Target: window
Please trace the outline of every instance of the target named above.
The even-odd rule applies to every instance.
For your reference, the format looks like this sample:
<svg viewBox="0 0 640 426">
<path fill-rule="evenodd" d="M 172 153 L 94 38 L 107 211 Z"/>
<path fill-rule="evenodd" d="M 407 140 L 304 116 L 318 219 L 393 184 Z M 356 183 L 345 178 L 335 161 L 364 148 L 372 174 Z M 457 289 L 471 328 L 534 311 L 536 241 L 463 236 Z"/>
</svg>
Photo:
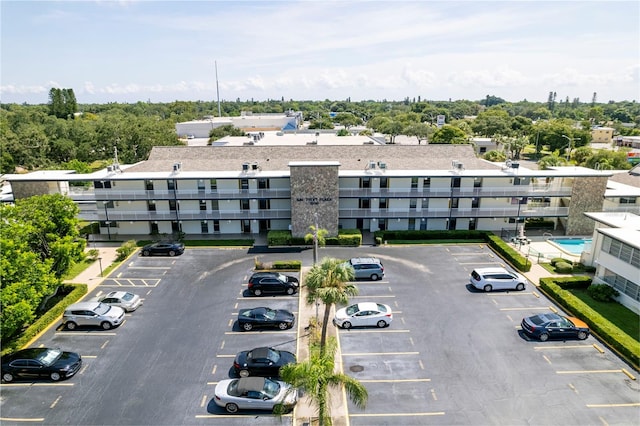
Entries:
<svg viewBox="0 0 640 426">
<path fill-rule="evenodd" d="M 177 205 L 176 200 L 169 200 L 169 207 L 170 211 L 176 211 L 177 209 Z"/>
<path fill-rule="evenodd" d="M 152 201 L 147 201 L 147 205 L 149 213 L 150 212 L 155 212 L 156 210 L 156 206 L 155 201 L 151 200 Z"/>
<path fill-rule="evenodd" d="M 250 208 L 250 204 L 248 199 L 239 200 L 241 201 L 241 210 L 249 210 Z"/>
<path fill-rule="evenodd" d="M 204 220 L 206 221 L 201 221 L 201 233 L 205 234 L 209 232 L 208 229 L 208 221 Z"/>
<path fill-rule="evenodd" d="M 202 211 L 206 211 L 207 207 L 206 204 L 206 200 L 200 200 L 199 207 L 201 212 Z"/>
<path fill-rule="evenodd" d="M 389 186 L 389 179 L 385 177 L 381 177 L 380 180 L 380 188 L 388 188 Z"/>
<path fill-rule="evenodd" d="M 369 209 L 370 207 L 370 199 L 359 199 L 359 208 L 364 209 Z"/>
<path fill-rule="evenodd" d="M 94 181 L 94 188 L 98 189 L 105 188 L 111 188 L 111 181 Z"/>
<path fill-rule="evenodd" d="M 260 199 L 259 202 L 259 210 L 269 210 L 270 208 L 270 200 L 268 199 Z"/>
<path fill-rule="evenodd" d="M 379 201 L 379 208 L 382 209 L 386 209 L 388 206 L 388 199 L 384 198 L 380 198 Z"/>
<path fill-rule="evenodd" d="M 153 181 L 151 180 L 145 180 L 145 189 L 148 191 L 153 191 L 154 189 Z"/>
<path fill-rule="evenodd" d="M 474 188 L 478 188 L 482 187 L 482 178 L 480 177 L 475 177 L 474 180 L 474 185 L 473 183 Z"/>
<path fill-rule="evenodd" d="M 472 198 L 471 208 L 479 208 L 479 198 Z"/>
<path fill-rule="evenodd" d="M 216 189 L 217 191 L 217 179 L 210 179 L 210 189 L 215 191 Z"/>
<path fill-rule="evenodd" d="M 417 205 L 417 199 L 413 198 L 411 198 L 410 201 L 410 209 L 415 209 Z"/>
<path fill-rule="evenodd" d="M 411 189 L 417 189 L 418 187 L 418 178 L 416 177 L 412 177 L 411 184 Z"/>
<path fill-rule="evenodd" d="M 176 190 L 177 188 L 177 184 L 176 180 L 172 179 L 173 180 L 167 180 L 167 184 L 168 190 Z"/>
<path fill-rule="evenodd" d="M 112 201 L 108 201 L 104 202 L 104 207 L 106 208 L 113 209 L 114 207 L 114 202 Z"/>
<path fill-rule="evenodd" d="M 429 199 L 427 198 L 422 198 L 422 209 L 428 209 L 429 205 Z"/>
<path fill-rule="evenodd" d="M 269 189 L 269 180 L 264 178 L 260 178 L 259 180 L 258 178 L 258 188 L 261 189 Z"/>
<path fill-rule="evenodd" d="M 219 220 L 214 220 L 213 223 L 214 232 L 220 232 L 220 225 Z"/>
<path fill-rule="evenodd" d="M 197 187 L 199 191 L 204 191 L 205 187 L 204 180 L 200 179 L 198 181 Z"/>
<path fill-rule="evenodd" d="M 360 188 L 370 188 L 371 186 L 370 178 L 369 177 L 365 177 L 360 179 Z"/>
<path fill-rule="evenodd" d="M 240 182 L 240 189 L 243 190 L 248 190 L 249 188 L 249 180 L 247 179 L 241 179 Z"/>
<path fill-rule="evenodd" d="M 219 201 L 217 200 L 211 200 L 211 210 L 216 211 L 220 210 L 219 209 Z"/>
<path fill-rule="evenodd" d="M 461 182 L 461 178 L 459 177 L 454 177 L 456 178 L 452 178 L 451 185 L 452 188 L 460 188 Z"/>
<path fill-rule="evenodd" d="M 636 204 L 636 198 L 634 197 L 620 197 L 619 202 L 619 204 Z"/>
<path fill-rule="evenodd" d="M 423 185 L 424 188 L 430 188 L 431 180 L 431 178 L 424 178 Z"/>
<path fill-rule="evenodd" d="M 459 199 L 457 198 L 452 198 L 450 201 L 450 207 L 453 209 L 457 209 L 459 205 Z"/>
</svg>

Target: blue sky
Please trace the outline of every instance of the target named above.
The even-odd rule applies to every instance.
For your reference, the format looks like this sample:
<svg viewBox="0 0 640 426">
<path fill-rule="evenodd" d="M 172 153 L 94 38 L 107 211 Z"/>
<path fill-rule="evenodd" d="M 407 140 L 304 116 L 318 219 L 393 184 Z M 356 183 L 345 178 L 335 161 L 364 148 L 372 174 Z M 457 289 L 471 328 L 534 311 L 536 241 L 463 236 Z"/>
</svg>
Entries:
<svg viewBox="0 0 640 426">
<path fill-rule="evenodd" d="M 1 26 L 0 101 L 4 103 L 47 103 L 50 87 L 72 88 L 79 103 L 217 100 L 214 61 L 217 62 L 220 100 L 264 100 L 281 98 L 299 100 L 401 100 L 407 97 L 434 100 L 460 99 L 479 100 L 490 94 L 511 101 L 546 101 L 550 91 L 556 91 L 558 100 L 579 98 L 583 102 L 590 102 L 595 91 L 599 102 L 640 99 L 640 1 L 408 1 L 150 1 L 0 1 Z"/>
</svg>

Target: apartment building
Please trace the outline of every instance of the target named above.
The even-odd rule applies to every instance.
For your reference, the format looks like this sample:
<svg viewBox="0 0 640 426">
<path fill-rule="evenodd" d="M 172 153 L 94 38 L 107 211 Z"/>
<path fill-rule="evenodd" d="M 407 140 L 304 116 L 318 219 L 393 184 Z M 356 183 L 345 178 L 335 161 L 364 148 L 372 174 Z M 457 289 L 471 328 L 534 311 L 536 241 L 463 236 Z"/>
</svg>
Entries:
<svg viewBox="0 0 640 426">
<path fill-rule="evenodd" d="M 640 216 L 631 213 L 619 212 L 586 212 L 585 216 L 589 217 L 595 221 L 596 227 L 592 239 L 592 248 L 588 258 L 584 259 L 585 263 L 595 266 L 596 270 L 593 283 L 605 283 L 616 289 L 620 294 L 617 299 L 622 304 L 640 315 Z"/>
<path fill-rule="evenodd" d="M 16 198 L 45 193 L 63 193 L 75 200 L 81 208 L 82 219 L 99 222 L 102 234 L 144 235 L 182 232 L 189 234 L 251 234 L 271 230 L 291 230 L 294 236 L 304 236 L 314 223 L 336 236 L 339 229 L 384 230 L 448 230 L 473 229 L 514 232 L 529 217 L 555 221 L 556 232 L 568 235 L 590 235 L 594 228 L 594 221 L 582 214 L 586 211 L 602 211 L 607 181 L 613 172 L 576 167 L 558 167 L 551 170 L 530 170 L 517 163 L 493 163 L 477 158 L 472 145 L 386 145 L 366 136 L 304 135 L 278 135 L 274 133 L 249 146 L 245 138 L 225 138 L 211 146 L 189 147 L 154 147 L 147 161 L 131 165 L 114 165 L 93 174 L 77 174 L 67 171 L 38 172 L 21 175 L 5 175 Z"/>
</svg>

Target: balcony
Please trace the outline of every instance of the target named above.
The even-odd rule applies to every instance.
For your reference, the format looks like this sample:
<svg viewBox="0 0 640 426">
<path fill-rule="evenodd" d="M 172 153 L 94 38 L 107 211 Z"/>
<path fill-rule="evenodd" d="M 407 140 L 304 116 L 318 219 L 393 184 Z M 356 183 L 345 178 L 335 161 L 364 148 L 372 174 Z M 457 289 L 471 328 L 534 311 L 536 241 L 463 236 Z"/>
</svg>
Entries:
<svg viewBox="0 0 640 426">
<path fill-rule="evenodd" d="M 101 210 L 96 213 L 101 221 L 163 221 L 186 220 L 231 220 L 254 219 L 258 220 L 263 219 L 291 219 L 291 210 L 267 210 L 251 211 L 247 210 L 243 211 L 207 211 L 193 210 L 149 211 L 145 210 L 137 211 L 122 211 L 107 209 L 107 211 Z"/>
<path fill-rule="evenodd" d="M 572 187 L 568 186 L 560 187 L 553 187 L 546 185 L 537 185 L 519 186 L 510 185 L 512 186 L 469 188 L 425 188 L 421 190 L 407 188 L 405 189 L 395 189 L 383 188 L 375 191 L 370 188 L 344 188 L 339 190 L 339 197 L 344 198 L 457 198 L 473 198 L 490 197 L 499 198 L 504 197 L 508 198 L 513 197 L 558 197 L 571 195 Z"/>
<path fill-rule="evenodd" d="M 339 215 L 340 219 L 358 218 L 467 218 L 489 218 L 494 217 L 509 218 L 518 217 L 522 218 L 539 217 L 568 217 L 568 207 L 548 208 L 524 208 L 524 205 L 518 214 L 518 207 L 498 208 L 472 208 L 464 209 L 460 208 L 454 209 L 444 208 L 428 209 L 420 211 L 403 209 L 380 209 L 376 211 L 357 209 L 339 209 Z"/>
<path fill-rule="evenodd" d="M 125 190 L 121 191 L 112 189 L 98 189 L 94 191 L 93 200 L 123 201 L 152 200 L 196 200 L 200 199 L 204 200 L 235 199 L 288 199 L 291 195 L 290 189 L 286 189 L 226 190 L 221 190 L 213 191 L 208 189 L 198 190 Z M 75 200 L 82 199 L 75 197 L 89 196 L 78 193 L 72 194 L 70 190 L 68 195 Z"/>
</svg>

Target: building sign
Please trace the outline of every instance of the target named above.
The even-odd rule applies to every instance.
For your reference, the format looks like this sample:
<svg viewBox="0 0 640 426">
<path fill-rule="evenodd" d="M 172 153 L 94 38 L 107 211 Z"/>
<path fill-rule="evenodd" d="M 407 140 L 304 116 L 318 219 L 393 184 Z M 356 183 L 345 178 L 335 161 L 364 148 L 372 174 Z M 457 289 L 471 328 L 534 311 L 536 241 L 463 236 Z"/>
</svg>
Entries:
<svg viewBox="0 0 640 426">
<path fill-rule="evenodd" d="M 438 128 L 442 127 L 445 123 L 445 116 L 443 115 L 438 115 L 437 117 L 437 121 L 436 123 Z"/>
<path fill-rule="evenodd" d="M 310 205 L 317 205 L 321 202 L 328 202 L 332 201 L 332 197 L 298 197 L 297 199 L 296 197 L 296 202 L 305 202 L 309 204 Z"/>
</svg>

